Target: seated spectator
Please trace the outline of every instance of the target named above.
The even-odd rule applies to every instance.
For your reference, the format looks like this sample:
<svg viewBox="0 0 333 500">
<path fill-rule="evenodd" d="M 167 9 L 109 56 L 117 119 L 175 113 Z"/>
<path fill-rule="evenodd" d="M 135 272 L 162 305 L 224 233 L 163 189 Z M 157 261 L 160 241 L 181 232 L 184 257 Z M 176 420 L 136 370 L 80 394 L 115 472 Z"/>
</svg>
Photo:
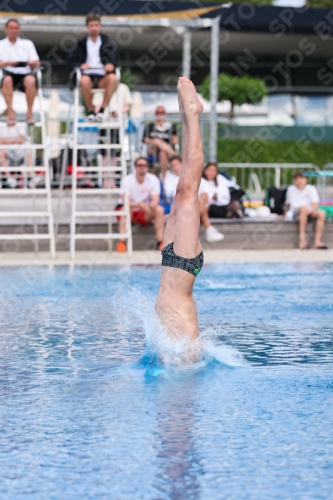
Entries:
<svg viewBox="0 0 333 500">
<path fill-rule="evenodd" d="M 325 212 L 318 209 L 319 201 L 319 196 L 317 190 L 314 186 L 307 184 L 307 179 L 302 172 L 295 172 L 293 179 L 293 185 L 288 187 L 286 195 L 285 218 L 290 220 L 294 219 L 299 221 L 299 248 L 304 249 L 308 248 L 306 238 L 306 226 L 309 221 L 316 220 L 315 235 L 314 243 L 313 247 L 316 249 L 327 249 L 327 246 L 321 240 L 325 222 Z"/>
<path fill-rule="evenodd" d="M 235 217 L 242 218 L 243 214 L 240 203 L 237 199 L 233 200 L 230 193 L 230 189 L 237 191 L 242 195 L 243 193 L 235 183 L 219 173 L 217 163 L 208 163 L 204 169 L 203 174 L 203 178 L 207 180 L 208 186 L 208 197 L 209 209 L 208 214 L 210 218 L 230 218 Z"/>
<path fill-rule="evenodd" d="M 0 41 L 0 68 L 4 68 L 4 75 L 1 84 L 2 93 L 6 102 L 8 113 L 7 125 L 12 126 L 16 125 L 16 114 L 13 108 L 12 103 L 14 90 L 25 92 L 27 103 L 27 108 L 26 121 L 30 125 L 35 123 L 32 112 L 33 105 L 37 89 L 36 76 L 31 74 L 31 70 L 39 66 L 40 62 L 36 49 L 32 41 L 20 38 L 20 23 L 15 19 L 9 19 L 6 23 L 5 28 L 6 38 Z"/>
<path fill-rule="evenodd" d="M 154 221 L 155 230 L 155 234 L 157 242 L 157 248 L 161 250 L 163 246 L 164 218 L 164 211 L 163 207 L 159 205 L 160 193 L 160 184 L 159 180 L 155 175 L 148 172 L 148 162 L 146 158 L 140 157 L 135 162 L 135 172 L 127 175 L 121 183 L 121 187 L 123 190 L 126 186 L 129 197 L 129 204 L 131 212 L 131 216 L 132 224 L 138 223 L 145 226 L 149 225 Z M 119 233 L 126 233 L 126 217 L 121 215 L 119 223 Z M 117 247 L 117 252 L 126 252 L 126 244 L 124 240 L 119 240 Z M 122 208 L 124 203 L 124 198 L 121 203 L 116 209 Z"/>
<path fill-rule="evenodd" d="M 207 242 L 216 242 L 224 239 L 224 235 L 220 233 L 212 226 L 208 216 L 208 197 L 209 189 L 208 182 L 202 178 L 198 193 L 199 210 L 201 222 L 204 226 L 206 230 L 206 238 Z M 172 204 L 175 197 L 178 182 L 180 175 L 182 164 L 182 159 L 180 155 L 175 155 L 170 159 L 171 168 L 171 172 L 168 172 L 164 180 L 164 190 L 167 203 Z"/>
<path fill-rule="evenodd" d="M 158 160 L 162 173 L 162 178 L 163 180 L 167 172 L 169 157 L 175 155 L 174 146 L 178 145 L 178 140 L 176 127 L 166 120 L 166 114 L 164 106 L 157 106 L 155 113 L 155 122 L 149 124 L 145 127 L 143 137 L 143 142 L 147 144 L 148 150 L 148 161 L 151 163 Z"/>
<path fill-rule="evenodd" d="M 1 149 L 0 152 L 0 165 L 4 167 L 17 166 L 23 165 L 28 166 L 32 166 L 32 154 L 25 149 L 17 148 L 19 149 L 7 149 L 9 150 Z M 16 125 L 10 127 L 5 125 L 0 127 L 0 144 L 3 145 L 15 145 L 13 144 L 21 145 L 26 142 L 26 127 L 25 123 L 16 124 Z M 1 184 L 4 182 L 4 187 L 13 188 L 18 187 L 20 174 L 16 172 L 11 174 L 2 173 L 3 178 Z"/>
<path fill-rule="evenodd" d="M 76 68 L 80 68 L 82 72 L 80 84 L 83 98 L 88 113 L 87 120 L 102 122 L 104 118 L 104 111 L 117 87 L 117 79 L 115 74 L 115 70 L 117 61 L 117 53 L 115 45 L 109 39 L 105 34 L 101 34 L 101 25 L 100 16 L 95 13 L 90 13 L 86 18 L 86 26 L 88 34 L 80 39 L 73 47 L 68 57 L 68 66 L 71 71 Z M 94 112 L 92 88 L 99 88 L 104 89 L 104 97 L 97 113 Z M 70 83 L 75 86 L 75 75 Z"/>
</svg>

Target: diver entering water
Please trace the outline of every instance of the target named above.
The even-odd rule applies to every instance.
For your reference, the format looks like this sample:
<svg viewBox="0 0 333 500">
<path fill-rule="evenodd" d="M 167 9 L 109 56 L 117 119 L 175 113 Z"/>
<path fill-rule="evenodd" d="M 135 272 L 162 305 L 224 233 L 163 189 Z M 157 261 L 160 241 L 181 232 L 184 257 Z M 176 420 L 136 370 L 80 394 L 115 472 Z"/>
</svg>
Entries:
<svg viewBox="0 0 333 500">
<path fill-rule="evenodd" d="M 164 233 L 164 242 L 165 246 L 162 251 L 162 269 L 160 287 L 156 305 L 156 311 L 161 321 L 171 336 L 178 338 L 183 337 L 194 341 L 199 337 L 197 313 L 194 299 L 192 293 L 195 278 L 199 273 L 203 264 L 203 254 L 201 245 L 199 241 L 200 217 L 198 199 L 198 193 L 204 162 L 203 150 L 198 116 L 202 113 L 203 107 L 198 97 L 193 83 L 185 77 L 180 77 L 177 85 L 179 108 L 182 122 L 183 138 L 182 156 L 183 160 L 181 172 L 173 205 Z"/>
</svg>

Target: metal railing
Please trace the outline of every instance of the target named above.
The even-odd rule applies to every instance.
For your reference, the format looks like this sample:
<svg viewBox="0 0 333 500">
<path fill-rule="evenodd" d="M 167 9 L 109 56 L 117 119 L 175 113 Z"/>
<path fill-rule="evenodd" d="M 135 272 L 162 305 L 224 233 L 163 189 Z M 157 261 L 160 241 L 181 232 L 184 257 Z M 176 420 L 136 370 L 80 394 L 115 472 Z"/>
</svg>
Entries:
<svg viewBox="0 0 333 500">
<path fill-rule="evenodd" d="M 322 205 L 327 206 L 333 206 L 333 163 L 328 163 L 324 165 L 322 170 L 318 172 L 309 172 L 308 180 L 315 179 L 317 183 L 317 187 L 320 199 Z"/>
<path fill-rule="evenodd" d="M 315 164 L 289 163 L 218 163 L 219 170 L 224 171 L 231 177 L 235 179 L 242 189 L 246 190 L 250 195 L 262 197 L 268 188 L 273 185 L 278 188 L 282 187 L 286 187 L 292 184 L 293 180 L 293 176 L 296 171 L 320 171 L 319 167 Z M 316 184 L 316 177 L 311 177 L 309 182 Z"/>
</svg>

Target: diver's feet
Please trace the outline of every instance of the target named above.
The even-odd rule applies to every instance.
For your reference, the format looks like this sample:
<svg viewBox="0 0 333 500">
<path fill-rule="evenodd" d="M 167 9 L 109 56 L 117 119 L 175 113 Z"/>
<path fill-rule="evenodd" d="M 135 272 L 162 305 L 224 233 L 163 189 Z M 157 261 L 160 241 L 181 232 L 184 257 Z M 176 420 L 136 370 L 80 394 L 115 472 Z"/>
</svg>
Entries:
<svg viewBox="0 0 333 500">
<path fill-rule="evenodd" d="M 180 77 L 178 81 L 177 89 L 180 113 L 185 115 L 186 118 L 201 114 L 203 110 L 203 106 L 199 99 L 195 88 L 193 83 L 188 79 L 184 77 Z"/>
</svg>

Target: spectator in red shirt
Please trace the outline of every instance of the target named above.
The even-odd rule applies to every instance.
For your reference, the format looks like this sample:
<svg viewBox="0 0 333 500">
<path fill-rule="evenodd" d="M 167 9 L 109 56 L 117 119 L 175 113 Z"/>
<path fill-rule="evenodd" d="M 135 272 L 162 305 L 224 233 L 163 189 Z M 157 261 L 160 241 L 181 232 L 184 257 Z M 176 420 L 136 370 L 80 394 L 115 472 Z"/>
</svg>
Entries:
<svg viewBox="0 0 333 500">
<path fill-rule="evenodd" d="M 150 225 L 154 220 L 155 233 L 158 249 L 162 249 L 163 245 L 164 217 L 164 211 L 163 207 L 159 205 L 161 188 L 159 179 L 155 175 L 148 172 L 149 165 L 146 158 L 140 157 L 135 161 L 135 172 L 127 175 L 121 184 L 122 190 L 126 188 L 128 193 L 132 224 L 137 223 L 141 225 Z M 121 215 L 119 223 L 119 232 L 123 234 L 126 233 L 126 217 Z M 124 240 L 119 240 L 117 247 L 117 252 L 126 252 L 126 244 Z M 124 204 L 124 195 L 122 196 L 122 203 L 116 208 L 121 209 Z"/>
</svg>

